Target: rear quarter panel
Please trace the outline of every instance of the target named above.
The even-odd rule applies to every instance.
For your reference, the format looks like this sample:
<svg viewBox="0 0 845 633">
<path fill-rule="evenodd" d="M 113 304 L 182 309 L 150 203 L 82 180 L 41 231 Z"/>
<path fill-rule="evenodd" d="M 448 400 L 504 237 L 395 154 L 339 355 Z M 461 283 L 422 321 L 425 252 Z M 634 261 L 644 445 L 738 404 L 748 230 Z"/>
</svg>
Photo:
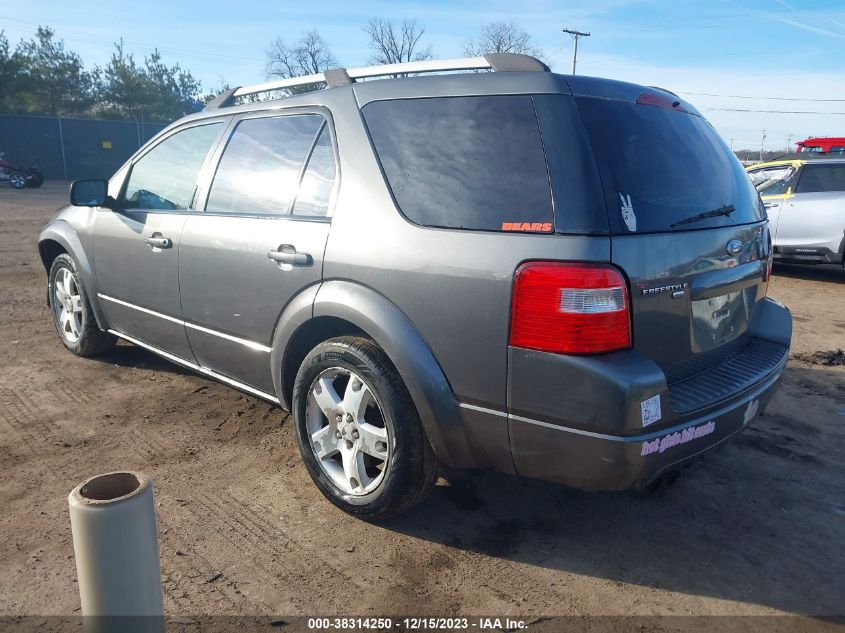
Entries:
<svg viewBox="0 0 845 633">
<path fill-rule="evenodd" d="M 426 228 L 412 224 L 397 210 L 372 150 L 358 111 L 334 112 L 342 178 L 324 262 L 324 280 L 350 280 L 373 289 L 399 308 L 424 338 L 444 372 L 458 400 L 501 410 L 506 409 L 507 353 L 513 274 L 520 263 L 531 259 L 609 261 L 610 239 L 602 237 L 521 234 Z"/>
</svg>

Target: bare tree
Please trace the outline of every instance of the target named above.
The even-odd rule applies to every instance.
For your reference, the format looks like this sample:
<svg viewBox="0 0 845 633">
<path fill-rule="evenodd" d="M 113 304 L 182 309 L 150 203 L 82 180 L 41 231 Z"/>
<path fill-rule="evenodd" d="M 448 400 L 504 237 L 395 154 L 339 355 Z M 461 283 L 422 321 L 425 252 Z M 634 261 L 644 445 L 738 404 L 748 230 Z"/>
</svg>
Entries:
<svg viewBox="0 0 845 633">
<path fill-rule="evenodd" d="M 286 44 L 283 39 L 279 38 L 272 42 L 267 53 L 266 75 L 270 78 L 274 77 L 285 79 L 320 73 L 326 70 L 338 67 L 338 62 L 323 38 L 315 29 L 302 34 L 293 46 Z M 314 90 L 319 85 L 296 87 L 290 92 L 304 92 Z"/>
<path fill-rule="evenodd" d="M 404 19 L 400 25 L 394 25 L 393 21 L 373 18 L 363 29 L 370 39 L 370 45 L 373 53 L 368 62 L 372 64 L 388 64 L 427 60 L 432 58 L 432 51 L 431 46 L 422 47 L 420 41 L 425 33 L 425 28 L 417 24 L 416 20 Z"/>
<path fill-rule="evenodd" d="M 479 37 L 475 40 L 471 40 L 466 43 L 464 50 L 465 56 L 478 56 L 488 53 L 514 53 L 530 55 L 543 61 L 544 54 L 542 50 L 531 45 L 530 35 L 523 29 L 514 23 L 492 22 L 482 27 Z"/>
</svg>

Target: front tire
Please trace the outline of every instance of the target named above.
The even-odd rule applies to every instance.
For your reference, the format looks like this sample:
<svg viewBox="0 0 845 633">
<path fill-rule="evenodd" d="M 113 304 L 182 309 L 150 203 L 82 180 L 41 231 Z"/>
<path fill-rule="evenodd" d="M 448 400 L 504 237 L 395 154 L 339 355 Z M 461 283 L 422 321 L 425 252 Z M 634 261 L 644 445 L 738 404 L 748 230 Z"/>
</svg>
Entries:
<svg viewBox="0 0 845 633">
<path fill-rule="evenodd" d="M 423 500 L 435 485 L 437 474 L 436 459 L 425 435 L 409 393 L 397 371 L 381 348 L 372 341 L 361 337 L 345 336 L 328 340 L 316 346 L 305 358 L 297 374 L 293 391 L 292 405 L 298 446 L 307 470 L 321 492 L 335 505 L 351 515 L 370 521 L 383 520 L 402 512 Z"/>
<path fill-rule="evenodd" d="M 9 175 L 9 184 L 12 188 L 19 189 L 23 189 L 27 187 L 27 180 L 25 174 L 18 172 L 14 172 Z"/>
<path fill-rule="evenodd" d="M 114 336 L 100 330 L 96 322 L 75 262 L 68 254 L 59 254 L 53 262 L 49 274 L 49 304 L 54 325 L 61 341 L 68 350 L 74 354 L 85 357 L 102 353 L 110 350 L 114 347 L 116 340 Z"/>
</svg>

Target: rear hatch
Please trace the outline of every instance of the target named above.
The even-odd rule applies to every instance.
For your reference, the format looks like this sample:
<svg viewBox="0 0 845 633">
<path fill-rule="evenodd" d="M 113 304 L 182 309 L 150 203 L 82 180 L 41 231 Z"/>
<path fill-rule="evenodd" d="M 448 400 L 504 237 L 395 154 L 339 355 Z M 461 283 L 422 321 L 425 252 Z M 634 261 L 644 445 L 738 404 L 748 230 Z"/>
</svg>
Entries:
<svg viewBox="0 0 845 633">
<path fill-rule="evenodd" d="M 631 293 L 633 347 L 655 361 L 665 371 L 670 387 L 735 358 L 753 343 L 746 334 L 756 302 L 765 296 L 769 244 L 765 216 L 757 194 L 744 170 L 711 125 L 690 106 L 665 91 L 646 89 L 625 99 L 575 95 L 594 152 L 607 206 L 612 245 L 612 260 L 628 277 Z M 672 399 L 676 410 L 699 409 L 717 394 L 703 392 L 691 399 L 688 394 Z"/>
</svg>

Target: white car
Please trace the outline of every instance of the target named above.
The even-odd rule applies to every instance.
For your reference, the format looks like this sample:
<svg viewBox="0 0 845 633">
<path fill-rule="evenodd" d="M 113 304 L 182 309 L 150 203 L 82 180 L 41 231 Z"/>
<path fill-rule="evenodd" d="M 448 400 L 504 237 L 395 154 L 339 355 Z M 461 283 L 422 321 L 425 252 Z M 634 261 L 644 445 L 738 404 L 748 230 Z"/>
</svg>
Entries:
<svg viewBox="0 0 845 633">
<path fill-rule="evenodd" d="M 800 158 L 785 160 L 780 160 L 749 167 L 748 172 L 764 203 L 769 217 L 776 260 L 800 263 L 826 263 L 845 264 L 845 159 L 810 160 Z"/>
</svg>

